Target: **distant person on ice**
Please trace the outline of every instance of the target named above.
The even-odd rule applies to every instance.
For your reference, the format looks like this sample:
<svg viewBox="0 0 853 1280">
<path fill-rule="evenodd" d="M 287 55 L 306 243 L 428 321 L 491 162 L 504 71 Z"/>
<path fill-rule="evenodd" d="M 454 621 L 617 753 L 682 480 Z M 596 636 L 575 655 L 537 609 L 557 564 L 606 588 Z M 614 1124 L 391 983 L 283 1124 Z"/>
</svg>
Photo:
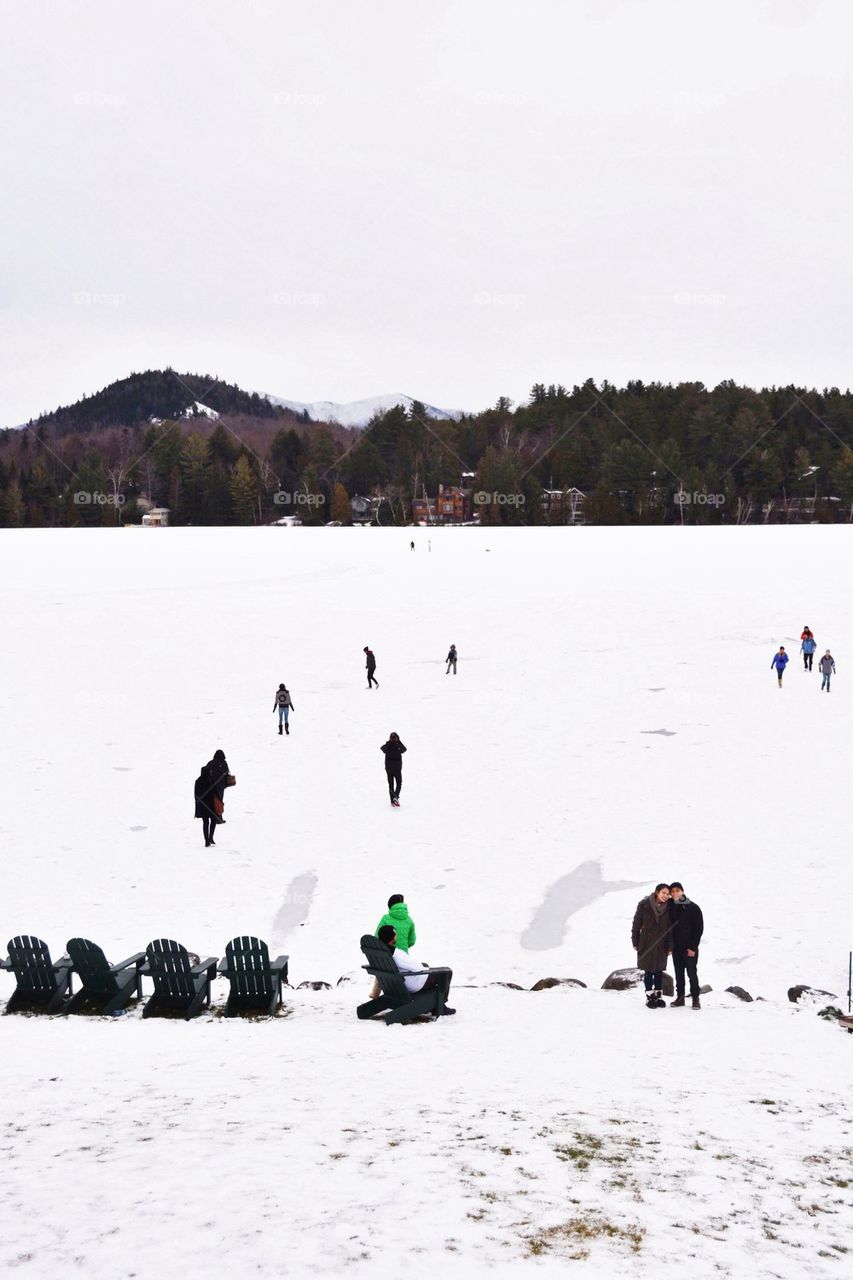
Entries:
<svg viewBox="0 0 853 1280">
<path fill-rule="evenodd" d="M 390 799 L 392 806 L 399 807 L 399 799 L 402 783 L 402 755 L 407 749 L 396 732 L 391 732 L 387 742 L 380 747 L 385 757 L 385 768 L 388 784 Z"/>
<path fill-rule="evenodd" d="M 785 669 L 789 659 L 784 647 L 781 645 L 779 650 L 774 656 L 771 662 L 771 667 L 776 669 L 778 681 L 778 687 L 782 689 L 782 681 Z"/>
<path fill-rule="evenodd" d="M 365 646 L 363 651 L 366 656 L 366 667 L 368 683 L 368 689 L 374 685 L 378 688 L 378 682 L 375 678 L 376 660 L 374 653 L 368 646 Z"/>
<path fill-rule="evenodd" d="M 396 946 L 398 950 L 407 954 L 416 941 L 415 923 L 412 919 L 402 894 L 395 894 L 388 898 L 388 910 L 381 918 L 374 932 L 374 936 L 379 937 L 380 929 L 387 925 L 392 926 L 396 932 Z M 381 993 L 380 984 L 376 980 L 370 998 L 375 1000 Z"/>
<path fill-rule="evenodd" d="M 828 693 L 830 690 L 830 680 L 836 669 L 834 660 L 828 648 L 819 662 L 819 669 L 822 675 L 821 692 L 825 688 Z"/>
<path fill-rule="evenodd" d="M 638 903 L 632 925 L 632 944 L 637 954 L 637 967 L 643 970 L 647 1009 L 666 1008 L 662 996 L 663 978 L 671 943 L 671 922 L 669 910 L 670 889 L 666 883 L 659 883 L 653 892 Z"/>
<path fill-rule="evenodd" d="M 447 664 L 446 674 L 450 673 L 451 665 L 455 676 L 456 672 L 458 655 L 455 644 L 451 644 L 446 660 Z"/>
<path fill-rule="evenodd" d="M 670 886 L 670 909 L 672 928 L 671 946 L 675 978 L 676 997 L 671 1003 L 671 1007 L 683 1007 L 685 1003 L 685 972 L 689 981 L 692 1009 L 701 1009 L 699 984 L 697 971 L 699 943 L 703 934 L 704 924 L 702 912 L 698 905 L 687 897 L 680 882 L 673 882 Z"/>
<path fill-rule="evenodd" d="M 806 626 L 801 636 L 801 651 L 803 655 L 805 670 L 812 670 L 813 657 L 816 650 L 816 642 L 813 634 L 810 629 Z"/>
<path fill-rule="evenodd" d="M 195 818 L 202 818 L 203 830 L 206 848 L 214 844 L 213 833 L 217 823 L 226 823 L 222 815 L 224 810 L 224 789 L 234 783 L 223 750 L 215 751 L 213 758 L 203 766 L 194 787 L 195 809 Z"/>
<path fill-rule="evenodd" d="M 284 732 L 289 735 L 289 726 L 288 719 L 290 710 L 295 710 L 290 694 L 285 685 L 281 683 L 276 693 L 273 712 L 277 709 L 279 714 L 279 723 L 278 728 L 279 734 L 282 734 L 282 722 L 284 725 Z"/>
<path fill-rule="evenodd" d="M 412 995 L 424 990 L 441 989 L 445 1001 L 449 995 L 452 974 L 452 970 L 448 968 L 439 969 L 427 974 L 423 974 L 423 969 L 429 967 L 419 962 L 413 957 L 397 950 L 397 934 L 393 925 L 384 925 L 378 930 L 377 938 L 388 947 L 398 969 L 403 976 L 406 988 Z M 456 1010 L 445 1005 L 443 1011 L 444 1015 L 454 1015 Z"/>
</svg>

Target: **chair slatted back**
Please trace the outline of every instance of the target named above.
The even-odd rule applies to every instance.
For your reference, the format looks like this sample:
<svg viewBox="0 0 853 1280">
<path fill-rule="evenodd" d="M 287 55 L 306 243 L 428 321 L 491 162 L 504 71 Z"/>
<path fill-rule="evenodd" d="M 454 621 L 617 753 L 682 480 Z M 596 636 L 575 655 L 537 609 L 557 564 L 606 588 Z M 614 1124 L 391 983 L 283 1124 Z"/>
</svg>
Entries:
<svg viewBox="0 0 853 1280">
<path fill-rule="evenodd" d="M 232 985 L 232 994 L 239 1000 L 266 1001 L 271 1000 L 273 993 L 273 981 L 271 973 L 268 947 L 264 941 L 252 936 L 242 936 L 233 939 L 226 945 L 225 952 L 229 975 Z"/>
<path fill-rule="evenodd" d="M 158 939 L 149 943 L 146 948 L 146 956 L 156 995 L 162 997 L 178 1000 L 191 1000 L 196 992 L 188 951 L 180 944 L 170 939 Z"/>
<path fill-rule="evenodd" d="M 22 996 L 31 995 L 36 998 L 47 997 L 57 990 L 57 976 L 54 970 L 47 944 L 35 936 L 22 935 L 11 939 L 6 946 L 18 986 L 18 991 Z"/>
<path fill-rule="evenodd" d="M 372 935 L 364 935 L 361 940 L 361 949 L 368 962 L 367 968 L 379 981 L 384 995 L 390 1000 L 398 1004 L 408 1002 L 411 998 L 411 994 L 407 989 L 402 975 L 395 964 L 392 954 L 386 945 Z"/>
<path fill-rule="evenodd" d="M 111 973 L 109 964 L 103 951 L 98 945 L 84 938 L 75 938 L 68 941 L 67 950 L 83 988 L 88 993 L 102 995 L 115 995 L 120 988 L 115 976 Z"/>
</svg>

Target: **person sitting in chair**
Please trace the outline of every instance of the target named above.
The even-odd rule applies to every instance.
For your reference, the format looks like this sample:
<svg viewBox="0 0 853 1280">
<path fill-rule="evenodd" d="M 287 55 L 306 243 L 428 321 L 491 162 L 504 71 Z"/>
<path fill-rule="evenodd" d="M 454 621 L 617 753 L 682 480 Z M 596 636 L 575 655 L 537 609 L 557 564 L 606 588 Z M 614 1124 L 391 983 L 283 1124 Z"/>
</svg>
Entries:
<svg viewBox="0 0 853 1280">
<path fill-rule="evenodd" d="M 437 988 L 441 991 L 443 1000 L 448 998 L 453 971 L 448 968 L 424 974 L 423 969 L 430 967 L 416 960 L 410 953 L 406 954 L 396 949 L 397 936 L 396 929 L 391 925 L 383 925 L 378 929 L 377 938 L 386 945 L 391 953 L 397 968 L 403 976 L 406 989 L 412 994 Z M 445 1005 L 442 1012 L 447 1015 L 455 1014 L 456 1010 Z"/>
</svg>

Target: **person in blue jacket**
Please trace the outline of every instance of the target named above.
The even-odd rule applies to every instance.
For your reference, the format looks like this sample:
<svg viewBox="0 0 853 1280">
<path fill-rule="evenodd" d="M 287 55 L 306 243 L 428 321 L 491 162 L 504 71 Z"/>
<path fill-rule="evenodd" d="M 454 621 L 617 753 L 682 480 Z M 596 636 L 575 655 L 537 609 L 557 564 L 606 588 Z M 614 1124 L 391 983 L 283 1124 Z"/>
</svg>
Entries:
<svg viewBox="0 0 853 1280">
<path fill-rule="evenodd" d="M 782 681 L 784 672 L 789 659 L 788 655 L 785 650 L 784 646 L 780 646 L 779 650 L 774 656 L 771 663 L 771 667 L 776 669 L 778 681 L 778 687 L 782 688 Z"/>
<path fill-rule="evenodd" d="M 816 650 L 816 641 L 809 627 L 806 626 L 801 635 L 801 651 L 803 655 L 804 663 L 804 669 L 812 671 L 813 657 Z"/>
</svg>

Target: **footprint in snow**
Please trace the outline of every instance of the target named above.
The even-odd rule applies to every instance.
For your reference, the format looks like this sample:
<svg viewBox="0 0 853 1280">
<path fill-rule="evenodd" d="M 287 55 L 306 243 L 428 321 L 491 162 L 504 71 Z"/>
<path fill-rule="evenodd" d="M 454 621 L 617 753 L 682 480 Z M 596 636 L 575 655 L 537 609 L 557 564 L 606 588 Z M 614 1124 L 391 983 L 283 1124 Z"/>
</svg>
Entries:
<svg viewBox="0 0 853 1280">
<path fill-rule="evenodd" d="M 676 736 L 676 731 L 670 731 L 667 729 L 663 728 L 661 729 L 641 731 L 641 733 L 646 734 L 666 736 Z"/>
</svg>

